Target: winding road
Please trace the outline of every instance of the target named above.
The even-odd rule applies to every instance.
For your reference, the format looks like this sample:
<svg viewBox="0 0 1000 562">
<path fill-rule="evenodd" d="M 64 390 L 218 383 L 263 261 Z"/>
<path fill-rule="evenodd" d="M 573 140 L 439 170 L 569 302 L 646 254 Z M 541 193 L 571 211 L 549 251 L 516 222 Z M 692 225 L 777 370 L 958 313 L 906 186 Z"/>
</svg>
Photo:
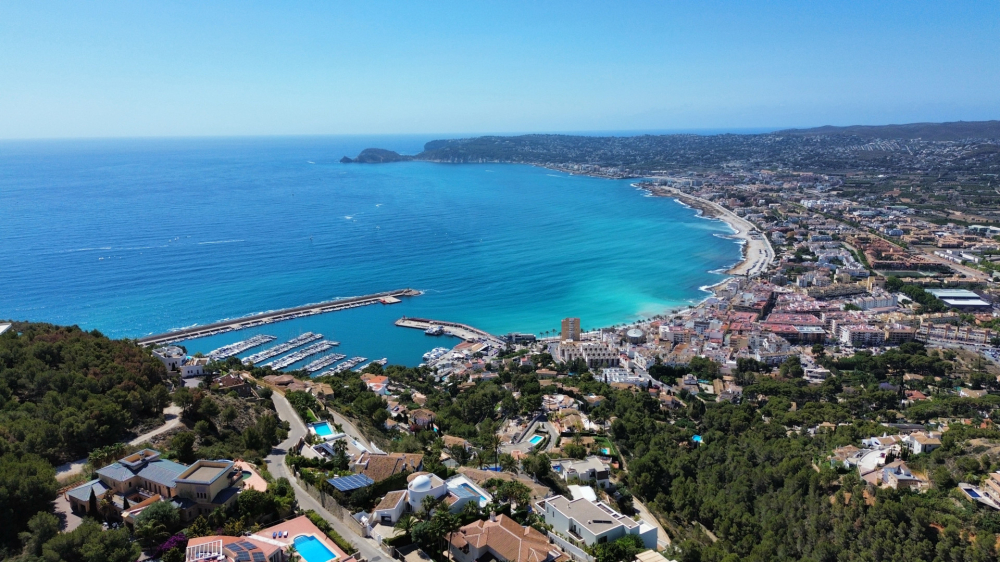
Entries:
<svg viewBox="0 0 1000 562">
<path fill-rule="evenodd" d="M 305 509 L 310 509 L 320 514 L 338 533 L 357 547 L 359 551 L 356 556 L 372 562 L 378 562 L 384 558 L 383 552 L 371 541 L 357 534 L 355 530 L 325 509 L 318 501 L 301 487 L 285 462 L 286 453 L 307 433 L 306 426 L 282 394 L 275 392 L 272 397 L 279 418 L 289 422 L 290 427 L 287 439 L 274 448 L 265 460 L 272 475 L 277 478 L 286 477 L 292 485 L 299 506 Z"/>
</svg>

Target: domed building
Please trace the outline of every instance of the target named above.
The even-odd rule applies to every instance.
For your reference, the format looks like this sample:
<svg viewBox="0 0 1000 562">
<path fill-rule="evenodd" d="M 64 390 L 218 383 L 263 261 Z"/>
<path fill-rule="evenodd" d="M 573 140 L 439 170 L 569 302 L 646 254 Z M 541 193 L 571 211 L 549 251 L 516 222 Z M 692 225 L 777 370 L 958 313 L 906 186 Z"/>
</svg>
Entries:
<svg viewBox="0 0 1000 562">
<path fill-rule="evenodd" d="M 626 332 L 626 336 L 629 343 L 634 344 L 639 344 L 645 342 L 645 334 L 642 330 L 637 328 L 632 328 L 634 329 L 630 329 Z"/>
<path fill-rule="evenodd" d="M 408 496 L 407 500 L 410 507 L 411 511 L 419 510 L 422 506 L 425 497 L 431 497 L 435 499 L 439 499 L 447 493 L 447 487 L 444 481 L 436 475 L 426 472 L 417 472 L 412 474 L 407 478 L 408 482 L 407 487 Z"/>
</svg>

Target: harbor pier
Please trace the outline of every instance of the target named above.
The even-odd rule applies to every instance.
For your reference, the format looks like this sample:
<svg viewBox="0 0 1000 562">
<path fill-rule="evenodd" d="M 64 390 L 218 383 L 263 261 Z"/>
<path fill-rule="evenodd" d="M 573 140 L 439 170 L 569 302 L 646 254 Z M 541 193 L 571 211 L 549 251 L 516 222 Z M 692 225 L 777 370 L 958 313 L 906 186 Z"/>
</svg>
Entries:
<svg viewBox="0 0 1000 562">
<path fill-rule="evenodd" d="M 462 339 L 466 341 L 473 341 L 486 340 L 499 346 L 503 347 L 506 343 L 503 339 L 484 331 L 468 325 L 453 322 L 420 318 L 411 318 L 403 317 L 395 322 L 395 326 L 424 330 L 426 330 L 434 325 L 440 326 L 444 328 L 446 333 Z"/>
<path fill-rule="evenodd" d="M 163 345 L 190 339 L 200 338 L 264 325 L 276 322 L 375 304 L 394 304 L 404 297 L 418 296 L 422 292 L 410 288 L 334 300 L 308 305 L 283 309 L 221 322 L 137 338 L 136 342 L 145 345 Z"/>
</svg>

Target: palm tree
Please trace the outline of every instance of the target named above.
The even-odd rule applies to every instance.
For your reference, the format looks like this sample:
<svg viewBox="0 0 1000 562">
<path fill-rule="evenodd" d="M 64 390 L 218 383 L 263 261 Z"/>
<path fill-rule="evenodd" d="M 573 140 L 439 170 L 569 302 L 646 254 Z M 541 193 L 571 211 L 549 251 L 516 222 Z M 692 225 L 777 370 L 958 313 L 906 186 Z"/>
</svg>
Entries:
<svg viewBox="0 0 1000 562">
<path fill-rule="evenodd" d="M 293 543 L 292 545 L 289 545 L 287 552 L 288 562 L 298 562 L 302 560 L 301 556 L 297 552 L 296 548 Z"/>
<path fill-rule="evenodd" d="M 445 541 L 445 550 L 447 551 L 449 559 L 451 558 L 450 540 L 453 534 L 459 527 L 459 521 L 456 515 L 451 514 L 447 507 L 442 504 L 434 513 L 431 526 L 435 535 L 439 535 L 442 540 Z"/>
<path fill-rule="evenodd" d="M 418 521 L 412 514 L 406 513 L 398 520 L 394 526 L 394 528 L 403 531 L 407 536 L 411 535 L 413 528 L 417 525 Z"/>
<path fill-rule="evenodd" d="M 495 462 L 499 463 L 500 451 L 502 444 L 502 439 L 499 434 L 494 433 L 490 437 L 489 443 L 494 453 Z"/>
<path fill-rule="evenodd" d="M 503 472 L 509 472 L 517 474 L 518 470 L 518 464 L 516 459 L 512 455 L 508 454 L 503 454 L 500 456 L 499 463 L 500 467 Z"/>
<path fill-rule="evenodd" d="M 118 509 L 112 500 L 112 494 L 106 493 L 100 500 L 98 510 L 101 515 L 106 522 L 110 522 L 114 519 L 118 519 L 115 516 L 119 515 Z"/>
</svg>

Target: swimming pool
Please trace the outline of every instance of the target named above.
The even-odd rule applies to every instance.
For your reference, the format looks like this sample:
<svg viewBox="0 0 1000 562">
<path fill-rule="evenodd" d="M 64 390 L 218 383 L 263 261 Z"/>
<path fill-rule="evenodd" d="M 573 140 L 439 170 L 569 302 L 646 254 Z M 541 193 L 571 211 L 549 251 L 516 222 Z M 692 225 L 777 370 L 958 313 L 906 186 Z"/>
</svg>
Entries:
<svg viewBox="0 0 1000 562">
<path fill-rule="evenodd" d="M 529 439 L 529 443 L 532 445 L 538 445 L 544 438 L 545 437 L 538 435 L 536 435 Z"/>
<path fill-rule="evenodd" d="M 243 469 L 241 478 L 242 480 L 246 480 L 248 479 L 253 475 L 252 472 Z"/>
<path fill-rule="evenodd" d="M 976 491 L 970 488 L 965 488 L 963 489 L 970 497 L 975 498 L 979 498 L 980 496 Z"/>
<path fill-rule="evenodd" d="M 476 495 L 480 498 L 481 502 L 488 502 L 487 498 L 475 490 L 473 487 L 466 483 L 461 483 L 460 487 L 475 495 Z"/>
<path fill-rule="evenodd" d="M 303 535 L 295 538 L 293 543 L 298 553 L 305 562 L 327 562 L 337 557 L 325 544 L 315 537 Z"/>
<path fill-rule="evenodd" d="M 608 448 L 601 448 L 601 452 L 605 455 L 610 455 L 610 449 Z"/>
<path fill-rule="evenodd" d="M 327 437 L 333 434 L 332 428 L 328 422 L 322 422 L 316 424 L 312 426 L 317 435 L 323 437 Z"/>
</svg>

